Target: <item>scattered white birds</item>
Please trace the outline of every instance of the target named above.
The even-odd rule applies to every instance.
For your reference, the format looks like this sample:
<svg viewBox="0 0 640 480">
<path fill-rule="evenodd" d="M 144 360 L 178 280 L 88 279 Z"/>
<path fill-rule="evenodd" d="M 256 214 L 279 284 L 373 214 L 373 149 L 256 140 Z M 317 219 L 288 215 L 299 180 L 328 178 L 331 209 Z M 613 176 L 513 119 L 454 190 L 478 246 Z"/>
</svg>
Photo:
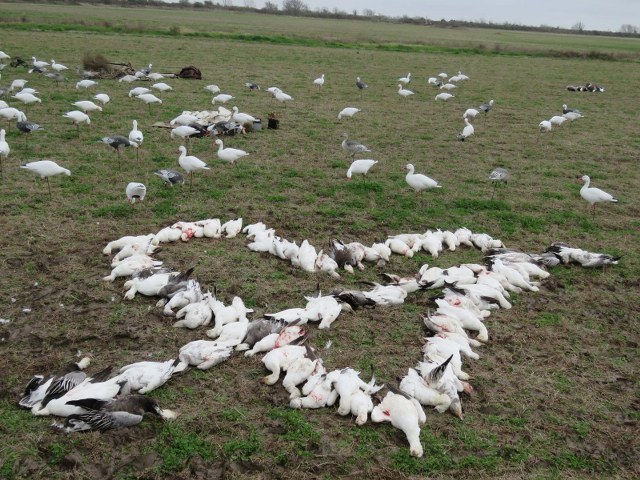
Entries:
<svg viewBox="0 0 640 480">
<path fill-rule="evenodd" d="M 86 79 L 84 79 L 76 83 L 75 88 L 77 89 L 84 88 L 86 89 L 91 87 L 97 85 L 97 82 L 92 80 Z"/>
<path fill-rule="evenodd" d="M 423 174 L 416 174 L 414 165 L 408 163 L 405 168 L 408 172 L 406 175 L 405 179 L 408 185 L 415 190 L 416 194 L 424 190 L 432 188 L 441 188 L 438 182 L 427 176 Z"/>
<path fill-rule="evenodd" d="M 214 104 L 217 102 L 223 104 L 235 98 L 235 97 L 229 94 L 220 93 L 216 95 L 213 98 L 211 103 Z"/>
<path fill-rule="evenodd" d="M 79 132 L 79 124 L 84 123 L 88 125 L 91 123 L 90 117 L 85 113 L 78 110 L 74 110 L 64 114 L 63 117 L 67 118 L 73 121 Z"/>
<path fill-rule="evenodd" d="M 338 115 L 338 119 L 342 119 L 344 117 L 352 117 L 357 113 L 361 112 L 361 109 L 354 107 L 346 107 L 340 111 Z"/>
<path fill-rule="evenodd" d="M 400 96 L 404 98 L 414 95 L 414 92 L 410 90 L 404 88 L 402 84 L 398 84 L 398 93 Z"/>
<path fill-rule="evenodd" d="M 352 140 L 349 140 L 347 132 L 342 135 L 344 139 L 341 144 L 342 148 L 346 151 L 353 157 L 358 153 L 368 152 L 372 151 L 370 149 L 356 141 Z"/>
<path fill-rule="evenodd" d="M 134 204 L 136 200 L 143 201 L 145 197 L 147 188 L 144 184 L 136 182 L 129 182 L 126 187 L 125 192 L 129 203 Z"/>
<path fill-rule="evenodd" d="M 348 170 L 346 175 L 348 179 L 351 179 L 353 174 L 361 174 L 364 179 L 370 168 L 374 166 L 378 161 L 370 159 L 359 159 L 354 161 L 353 161 Z"/>
<path fill-rule="evenodd" d="M 598 188 L 590 187 L 590 177 L 586 175 L 582 175 L 581 179 L 584 183 L 580 191 L 581 197 L 585 200 L 591 205 L 593 209 L 593 213 L 595 214 L 596 204 L 602 202 L 612 202 L 617 204 L 618 200 L 610 194 Z"/>
<path fill-rule="evenodd" d="M 445 92 L 441 93 L 439 93 L 439 94 L 435 96 L 435 101 L 440 100 L 447 101 L 452 98 L 456 98 L 452 94 Z"/>
<path fill-rule="evenodd" d="M 40 160 L 22 164 L 21 167 L 37 174 L 41 178 L 45 178 L 47 182 L 49 194 L 51 195 L 51 191 L 49 177 L 60 174 L 64 174 L 70 177 L 71 171 L 60 166 L 55 162 L 51 160 Z"/>
<path fill-rule="evenodd" d="M 93 98 L 98 101 L 104 105 L 110 101 L 110 97 L 107 94 L 103 93 L 97 93 Z"/>
<path fill-rule="evenodd" d="M 77 107 L 84 112 L 87 113 L 95 111 L 102 111 L 102 107 L 89 100 L 86 100 L 82 101 L 77 101 L 72 104 Z"/>
<path fill-rule="evenodd" d="M 322 74 L 321 76 L 313 80 L 313 84 L 318 86 L 321 87 L 324 85 L 325 79 L 325 74 Z"/>
<path fill-rule="evenodd" d="M 217 154 L 218 158 L 226 162 L 234 164 L 238 160 L 250 154 L 240 149 L 228 148 L 224 148 L 223 141 L 220 139 L 216 139 L 214 144 L 218 145 L 218 149 Z"/>
<path fill-rule="evenodd" d="M 457 139 L 463 141 L 467 139 L 469 137 L 474 134 L 474 128 L 467 118 L 463 118 L 466 125 L 460 133 L 458 134 Z"/>
<path fill-rule="evenodd" d="M 411 82 L 411 73 L 408 73 L 406 77 L 399 77 L 397 81 L 405 85 Z"/>
</svg>

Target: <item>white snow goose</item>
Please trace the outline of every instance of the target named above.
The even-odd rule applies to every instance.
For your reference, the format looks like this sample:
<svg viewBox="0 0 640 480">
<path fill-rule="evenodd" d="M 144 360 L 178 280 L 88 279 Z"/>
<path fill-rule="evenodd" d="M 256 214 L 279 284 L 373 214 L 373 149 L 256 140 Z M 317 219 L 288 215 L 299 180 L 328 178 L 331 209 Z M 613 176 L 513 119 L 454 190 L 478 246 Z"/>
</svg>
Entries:
<svg viewBox="0 0 640 480">
<path fill-rule="evenodd" d="M 60 166 L 55 162 L 51 160 L 41 160 L 22 164 L 20 167 L 32 171 L 41 177 L 39 178 L 46 178 L 49 194 L 51 196 L 51 191 L 49 177 L 60 174 L 64 174 L 70 177 L 71 171 Z"/>
<path fill-rule="evenodd" d="M 363 179 L 364 180 L 370 168 L 374 166 L 378 161 L 370 159 L 359 159 L 353 161 L 348 170 L 346 175 L 348 179 L 351 179 L 353 174 L 361 174 Z"/>
<path fill-rule="evenodd" d="M 216 139 L 214 144 L 218 145 L 218 149 L 217 154 L 218 158 L 226 162 L 233 164 L 238 160 L 250 154 L 240 149 L 228 148 L 224 148 L 223 141 L 220 139 Z"/>
<path fill-rule="evenodd" d="M 179 149 L 180 155 L 178 161 L 179 165 L 189 174 L 190 178 L 190 189 L 193 181 L 193 172 L 200 170 L 210 170 L 207 164 L 198 158 L 194 156 L 188 156 L 187 154 L 186 147 L 180 145 Z"/>
<path fill-rule="evenodd" d="M 595 215 L 596 204 L 602 202 L 612 202 L 617 204 L 618 200 L 610 194 L 598 188 L 590 187 L 590 176 L 584 175 L 580 178 L 584 183 L 580 191 L 580 196 L 592 206 L 593 214 Z"/>
<path fill-rule="evenodd" d="M 405 168 L 408 172 L 405 178 L 408 185 L 415 190 L 416 194 L 424 190 L 431 188 L 441 188 L 438 182 L 425 175 L 421 174 L 414 173 L 415 169 L 414 165 L 408 163 Z"/>
</svg>

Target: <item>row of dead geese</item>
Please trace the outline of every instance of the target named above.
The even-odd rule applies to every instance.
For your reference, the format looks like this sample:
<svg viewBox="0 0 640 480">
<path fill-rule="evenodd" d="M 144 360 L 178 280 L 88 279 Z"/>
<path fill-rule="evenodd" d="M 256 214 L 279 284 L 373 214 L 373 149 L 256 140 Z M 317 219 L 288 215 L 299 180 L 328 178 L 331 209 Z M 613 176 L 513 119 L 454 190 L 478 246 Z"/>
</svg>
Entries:
<svg viewBox="0 0 640 480">
<path fill-rule="evenodd" d="M 175 327 L 196 328 L 214 322 L 214 327 L 205 333 L 215 340 L 196 340 L 181 347 L 177 358 L 161 362 L 139 362 L 122 367 L 114 377 L 108 369 L 88 377 L 83 370 L 90 362 L 86 358 L 57 375 L 36 375 L 29 382 L 19 404 L 37 415 L 54 415 L 67 418 L 62 422 L 55 421 L 52 426 L 67 432 L 110 429 L 131 426 L 141 422 L 145 413 L 155 414 L 166 420 L 173 420 L 178 414 L 160 407 L 155 400 L 143 395 L 167 382 L 173 374 L 185 371 L 190 366 L 206 370 L 228 359 L 234 350 L 243 351 L 246 358 L 265 351 L 262 362 L 271 373 L 261 380 L 266 384 L 275 384 L 284 370 L 283 387 L 289 392 L 291 408 L 322 408 L 338 404 L 338 414 L 355 416 L 357 425 L 365 424 L 369 416 L 373 422 L 389 421 L 406 434 L 412 456 L 423 456 L 419 430 L 426 420 L 422 406 L 431 406 L 441 413 L 448 410 L 463 419 L 460 392 L 472 392 L 468 374 L 462 370 L 462 358 L 480 358 L 473 350 L 488 341 L 489 335 L 483 321 L 495 308 L 510 308 L 509 291 L 539 290 L 534 278 L 542 279 L 550 275 L 540 266 L 576 263 L 590 268 L 617 263 L 618 258 L 603 254 L 593 253 L 556 242 L 543 254 L 531 254 L 504 248 L 501 242 L 485 234 L 475 234 L 464 228 L 449 233 L 401 234 L 389 238 L 387 247 L 392 252 L 409 256 L 421 249 L 438 255 L 437 242 L 451 250 L 462 245 L 477 247 L 487 254 L 487 265 L 465 264 L 444 269 L 423 265 L 415 276 L 408 278 L 386 273 L 387 285 L 374 284 L 371 291 L 336 289 L 324 296 L 318 291 L 315 296 L 306 297 L 306 305 L 269 314 L 250 322 L 246 315 L 252 312 L 238 296 L 225 306 L 215 290 L 204 295 L 198 282 L 189 278 L 192 269 L 182 273 L 159 269 L 161 262 L 151 257 L 160 243 L 203 237 L 234 237 L 242 231 L 255 242 L 258 235 L 269 230 L 262 222 L 242 227 L 242 218 L 223 223 L 218 218 L 199 222 L 179 222 L 154 234 L 123 237 L 107 244 L 102 253 L 113 256 L 114 269 L 129 262 L 129 274 L 114 270 L 106 280 L 133 275 L 125 284 L 125 298 L 132 298 L 136 293 L 162 297 L 158 303 L 165 315 L 178 317 Z M 442 297 L 435 300 L 437 309 L 422 320 L 433 337 L 428 338 L 423 348 L 424 358 L 402 378 L 398 389 L 387 384 L 388 392 L 374 407 L 374 397 L 385 385 L 376 385 L 375 377 L 366 383 L 352 367 L 328 371 L 311 346 L 305 343 L 308 322 L 320 322 L 320 328 L 328 328 L 343 311 L 401 304 L 409 293 L 427 289 L 442 289 Z M 336 240 L 331 243 L 345 258 L 342 268 L 357 266 L 361 244 L 354 242 L 347 244 Z M 478 336 L 471 338 L 467 332 L 476 331 Z"/>
</svg>

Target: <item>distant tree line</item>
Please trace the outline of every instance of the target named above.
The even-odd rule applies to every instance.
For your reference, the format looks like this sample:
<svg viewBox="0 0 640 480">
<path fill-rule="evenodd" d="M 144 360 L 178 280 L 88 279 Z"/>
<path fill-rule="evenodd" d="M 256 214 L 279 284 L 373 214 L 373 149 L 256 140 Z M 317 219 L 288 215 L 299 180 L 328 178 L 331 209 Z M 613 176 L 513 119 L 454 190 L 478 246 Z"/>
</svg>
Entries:
<svg viewBox="0 0 640 480">
<path fill-rule="evenodd" d="M 497 23 L 482 21 L 443 20 L 435 20 L 424 17 L 410 17 L 405 15 L 401 17 L 392 17 L 381 15 L 370 9 L 363 9 L 359 14 L 357 10 L 348 12 L 335 8 L 331 10 L 324 8 L 311 10 L 303 0 L 282 0 L 280 5 L 275 1 L 267 0 L 262 8 L 255 8 L 255 0 L 205 0 L 199 1 L 181 0 L 177 3 L 169 3 L 159 0 L 48 0 L 47 3 L 71 4 L 91 3 L 98 4 L 118 5 L 124 7 L 133 7 L 150 6 L 163 8 L 216 9 L 239 11 L 249 11 L 257 13 L 339 19 L 371 20 L 394 23 L 421 25 L 448 28 L 481 28 L 560 33 L 577 33 L 589 35 L 599 35 L 633 37 L 640 37 L 640 28 L 630 24 L 623 24 L 617 32 L 613 32 L 594 30 L 588 30 L 582 21 L 578 21 L 569 29 L 545 25 L 535 26 L 528 26 L 509 22 Z M 8 0 L 14 3 L 41 3 L 43 0 Z M 234 6 L 234 1 L 243 4 Z"/>
</svg>

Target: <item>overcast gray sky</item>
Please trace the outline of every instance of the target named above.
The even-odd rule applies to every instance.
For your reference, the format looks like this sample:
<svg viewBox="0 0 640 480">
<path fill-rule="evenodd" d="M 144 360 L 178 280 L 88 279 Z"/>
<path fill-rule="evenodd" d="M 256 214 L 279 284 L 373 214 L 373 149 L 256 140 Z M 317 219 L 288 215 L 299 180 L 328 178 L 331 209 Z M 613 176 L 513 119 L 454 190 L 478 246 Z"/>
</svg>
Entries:
<svg viewBox="0 0 640 480">
<path fill-rule="evenodd" d="M 585 29 L 609 31 L 619 31 L 621 24 L 631 24 L 640 28 L 640 0 L 462 0 L 303 0 L 311 10 L 326 8 L 333 10 L 334 8 L 351 13 L 355 9 L 360 15 L 365 8 L 386 16 L 400 17 L 404 15 L 425 17 L 435 20 L 481 20 L 497 23 L 508 22 L 535 26 L 544 25 L 570 28 L 579 21 L 583 22 Z M 257 8 L 262 8 L 265 0 L 253 0 Z M 234 5 L 243 6 L 245 0 L 233 0 Z M 270 0 L 276 4 L 282 7 L 282 0 Z"/>
</svg>

